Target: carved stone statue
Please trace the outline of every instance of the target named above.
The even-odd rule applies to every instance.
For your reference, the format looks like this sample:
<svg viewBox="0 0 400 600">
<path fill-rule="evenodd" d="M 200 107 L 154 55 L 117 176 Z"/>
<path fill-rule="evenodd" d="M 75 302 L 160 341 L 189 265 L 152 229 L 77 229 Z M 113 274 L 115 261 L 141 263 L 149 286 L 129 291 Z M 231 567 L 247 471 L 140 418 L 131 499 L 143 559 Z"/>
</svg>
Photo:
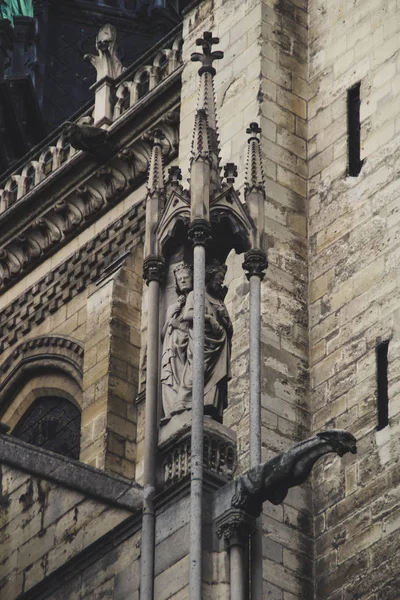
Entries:
<svg viewBox="0 0 400 600">
<path fill-rule="evenodd" d="M 286 498 L 289 488 L 305 483 L 316 461 L 326 454 L 334 452 L 341 456 L 349 452 L 353 454 L 357 452 L 355 437 L 350 433 L 343 430 L 328 430 L 297 444 L 288 450 L 253 468 L 233 483 L 236 489 L 231 502 L 231 507 L 241 509 L 258 516 L 265 501 L 269 501 L 277 506 Z"/>
<path fill-rule="evenodd" d="M 97 81 L 101 80 L 105 77 L 109 77 L 113 79 L 117 78 L 122 72 L 122 65 L 118 57 L 117 51 L 116 30 L 114 26 L 109 24 L 106 24 L 100 29 L 96 39 L 96 46 L 98 51 L 97 55 L 88 54 L 84 56 L 84 59 L 91 63 L 97 72 Z"/>
<path fill-rule="evenodd" d="M 179 263 L 174 270 L 176 286 L 176 290 L 178 297 L 177 302 L 170 306 L 167 312 L 166 318 L 162 334 L 163 342 L 161 366 L 162 402 L 164 411 L 164 415 L 168 418 L 174 414 L 180 412 L 177 400 L 187 356 L 187 351 L 189 335 L 189 322 L 183 318 L 183 312 L 186 302 L 187 296 L 193 288 L 193 277 L 191 267 L 184 263 Z"/>
<path fill-rule="evenodd" d="M 205 365 L 204 382 L 204 412 L 222 423 L 222 413 L 227 404 L 227 383 L 230 378 L 230 365 L 231 341 L 233 330 L 231 321 L 223 300 L 227 291 L 223 283 L 227 267 L 215 262 L 206 268 L 205 326 L 205 334 L 204 361 Z M 193 292 L 189 292 L 180 317 L 188 325 L 188 337 L 186 358 L 173 413 L 191 409 L 192 393 L 193 332 Z"/>
</svg>

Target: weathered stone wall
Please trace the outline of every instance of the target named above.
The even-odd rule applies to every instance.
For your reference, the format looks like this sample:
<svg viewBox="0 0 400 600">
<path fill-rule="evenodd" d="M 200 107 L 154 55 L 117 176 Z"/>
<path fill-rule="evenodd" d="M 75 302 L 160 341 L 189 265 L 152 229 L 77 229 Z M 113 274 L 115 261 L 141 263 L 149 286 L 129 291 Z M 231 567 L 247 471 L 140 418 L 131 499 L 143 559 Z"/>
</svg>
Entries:
<svg viewBox="0 0 400 600">
<path fill-rule="evenodd" d="M 0 305 L 2 364 L 11 361 L 17 347 L 41 336 L 64 336 L 81 345 L 84 353 L 83 375 L 55 369 L 46 362 L 46 358 L 39 364 L 40 376 L 33 372 L 24 380 L 23 385 L 15 384 L 5 396 L 0 411 L 2 421 L 13 427 L 38 395 L 57 394 L 75 402 L 82 411 L 81 461 L 132 478 L 135 474 L 136 448 L 136 410 L 134 402 L 137 394 L 140 338 L 141 294 L 142 287 L 141 270 L 142 255 L 141 250 L 141 203 L 147 191 L 142 187 L 91 226 L 80 236 L 74 239 L 50 260 L 46 261 L 26 278 L 26 285 L 22 294 L 18 284 L 2 296 Z M 125 265 L 108 283 L 109 291 L 104 295 L 104 286 L 96 286 L 96 282 L 104 275 L 106 269 L 121 255 L 126 255 Z M 9 374 L 0 372 L 0 394 Z"/>
<path fill-rule="evenodd" d="M 243 191 L 247 145 L 246 129 L 251 121 L 258 121 L 262 128 L 262 148 L 266 178 L 266 226 L 269 266 L 262 288 L 262 422 L 263 454 L 265 458 L 307 436 L 310 424 L 308 401 L 307 244 L 306 205 L 307 183 L 306 153 L 307 67 L 307 1 L 215 0 L 202 2 L 186 16 L 184 27 L 184 57 L 186 62 L 195 48 L 195 40 L 208 30 L 221 39 L 218 48 L 225 52 L 224 59 L 216 63 L 215 87 L 220 137 L 222 164 L 232 160 L 239 166 L 239 176 L 236 185 Z M 310 599 L 312 580 L 312 525 L 310 492 L 306 487 L 291 492 L 283 506 L 266 505 L 263 519 L 265 596 L 279 600 Z M 227 282 L 229 291 L 226 301 L 234 326 L 232 362 L 233 378 L 229 388 L 229 406 L 224 415 L 224 424 L 235 429 L 238 435 L 239 471 L 248 467 L 249 424 L 248 417 L 248 327 L 248 284 L 241 266 L 244 257 L 231 255 L 228 260 Z M 197 63 L 187 62 L 183 72 L 180 160 L 183 171 L 187 170 L 196 101 Z"/>
<path fill-rule="evenodd" d="M 80 480 L 79 491 L 66 487 L 48 479 L 3 463 L 0 472 L 0 596 L 11 600 L 31 588 L 127 518 L 132 515 L 132 511 L 123 506 L 118 506 L 118 501 L 113 500 L 114 486 L 121 483 L 110 480 L 106 475 L 103 482 L 95 482 L 102 496 L 110 495 L 109 501 L 97 499 L 88 491 L 91 485 L 91 472 L 85 472 L 86 478 Z M 71 468 L 73 464 L 59 466 L 61 478 L 64 469 L 73 486 L 79 476 L 78 470 L 71 478 Z M 47 464 L 61 460 L 48 453 L 49 457 Z M 140 507 L 140 497 L 135 503 L 135 511 Z"/>
<path fill-rule="evenodd" d="M 360 2 L 310 0 L 310 83 L 308 156 L 309 160 L 310 305 L 311 371 L 313 429 L 317 431 L 327 427 L 345 427 L 358 438 L 358 456 L 327 460 L 314 472 L 316 556 L 316 599 L 321 600 L 380 599 L 391 600 L 399 597 L 400 581 L 399 557 L 400 549 L 399 491 L 400 473 L 398 464 L 400 419 L 399 370 L 400 346 L 400 297 L 398 268 L 400 252 L 399 186 L 400 143 L 398 110 L 400 98 L 400 24 L 398 3 L 388 0 L 364 0 Z M 347 177 L 347 89 L 361 81 L 361 154 L 364 164 L 358 177 Z M 377 432 L 376 379 L 376 345 L 389 339 L 389 426 Z"/>
</svg>

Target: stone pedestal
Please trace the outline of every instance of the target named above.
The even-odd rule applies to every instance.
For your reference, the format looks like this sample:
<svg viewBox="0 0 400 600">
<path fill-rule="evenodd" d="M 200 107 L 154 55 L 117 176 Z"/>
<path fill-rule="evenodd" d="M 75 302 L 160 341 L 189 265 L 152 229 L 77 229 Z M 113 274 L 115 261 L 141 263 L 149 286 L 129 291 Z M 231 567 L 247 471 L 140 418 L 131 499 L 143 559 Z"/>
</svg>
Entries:
<svg viewBox="0 0 400 600">
<path fill-rule="evenodd" d="M 165 489 L 181 481 L 190 476 L 191 464 L 191 411 L 187 411 L 178 415 L 174 415 L 169 421 L 161 426 L 159 438 L 159 458 L 157 462 L 159 466 L 157 476 L 158 484 Z M 215 421 L 210 416 L 204 416 L 204 471 L 221 482 L 222 484 L 232 479 L 236 468 L 237 459 L 236 446 L 236 433 L 225 426 Z"/>
</svg>

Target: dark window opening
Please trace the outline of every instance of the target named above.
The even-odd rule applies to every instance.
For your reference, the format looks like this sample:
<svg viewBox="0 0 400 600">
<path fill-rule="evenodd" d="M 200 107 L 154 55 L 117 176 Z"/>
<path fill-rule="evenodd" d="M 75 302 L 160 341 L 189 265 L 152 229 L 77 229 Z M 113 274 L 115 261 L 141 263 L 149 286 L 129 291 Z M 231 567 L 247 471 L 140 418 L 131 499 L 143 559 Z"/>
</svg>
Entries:
<svg viewBox="0 0 400 600">
<path fill-rule="evenodd" d="M 26 183 L 26 193 L 30 191 L 35 185 L 35 170 L 33 166 L 30 166 L 27 172 Z"/>
<path fill-rule="evenodd" d="M 46 153 L 44 161 L 43 170 L 44 175 L 48 175 L 52 171 L 53 167 L 53 156 L 51 151 Z"/>
<path fill-rule="evenodd" d="M 74 459 L 79 459 L 80 447 L 81 414 L 79 409 L 71 402 L 60 397 L 50 396 L 36 399 L 14 428 L 12 435 L 28 443 Z"/>
<path fill-rule="evenodd" d="M 148 71 L 144 71 L 140 77 L 140 80 L 138 86 L 138 99 L 142 98 L 143 96 L 149 92 L 150 81 L 150 77 Z"/>
<path fill-rule="evenodd" d="M 387 341 L 378 345 L 376 349 L 377 377 L 377 405 L 378 421 L 377 430 L 381 430 L 387 426 L 389 422 L 389 409 L 388 386 L 388 354 L 389 342 Z"/>
<path fill-rule="evenodd" d="M 348 125 L 348 172 L 350 176 L 358 176 L 361 170 L 363 163 L 360 157 L 360 135 L 361 131 L 360 114 L 360 83 L 355 85 L 355 86 L 348 90 L 347 103 Z"/>
<path fill-rule="evenodd" d="M 121 107 L 121 113 L 122 113 L 129 109 L 130 105 L 130 91 L 128 88 L 124 88 L 122 96 Z"/>
</svg>

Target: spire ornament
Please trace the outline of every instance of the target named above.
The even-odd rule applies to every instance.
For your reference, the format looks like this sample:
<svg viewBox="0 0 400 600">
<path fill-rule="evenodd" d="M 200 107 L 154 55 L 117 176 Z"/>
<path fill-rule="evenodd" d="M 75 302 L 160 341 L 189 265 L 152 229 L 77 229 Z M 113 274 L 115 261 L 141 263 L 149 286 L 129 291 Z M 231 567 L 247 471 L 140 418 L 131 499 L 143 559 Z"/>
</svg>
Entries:
<svg viewBox="0 0 400 600">
<path fill-rule="evenodd" d="M 152 138 L 153 144 L 149 168 L 147 187 L 150 194 L 164 192 L 165 183 L 164 178 L 164 170 L 163 157 L 162 142 L 165 138 L 165 134 L 159 129 L 154 129 L 149 134 L 150 140 Z"/>
<path fill-rule="evenodd" d="M 213 37 L 211 32 L 203 32 L 203 38 L 196 39 L 196 45 L 202 47 L 203 53 L 196 52 L 192 53 L 191 58 L 192 62 L 201 62 L 202 64 L 198 72 L 200 76 L 206 73 L 208 73 L 213 76 L 217 73 L 213 65 L 213 61 L 222 59 L 224 55 L 223 51 L 212 51 L 212 46 L 220 43 L 219 37 Z"/>
<path fill-rule="evenodd" d="M 246 173 L 245 193 L 248 194 L 254 190 L 261 192 L 265 195 L 265 189 L 260 142 L 258 135 L 261 134 L 261 128 L 256 122 L 251 122 L 245 133 L 250 135 L 248 142 L 248 155 Z"/>
</svg>

